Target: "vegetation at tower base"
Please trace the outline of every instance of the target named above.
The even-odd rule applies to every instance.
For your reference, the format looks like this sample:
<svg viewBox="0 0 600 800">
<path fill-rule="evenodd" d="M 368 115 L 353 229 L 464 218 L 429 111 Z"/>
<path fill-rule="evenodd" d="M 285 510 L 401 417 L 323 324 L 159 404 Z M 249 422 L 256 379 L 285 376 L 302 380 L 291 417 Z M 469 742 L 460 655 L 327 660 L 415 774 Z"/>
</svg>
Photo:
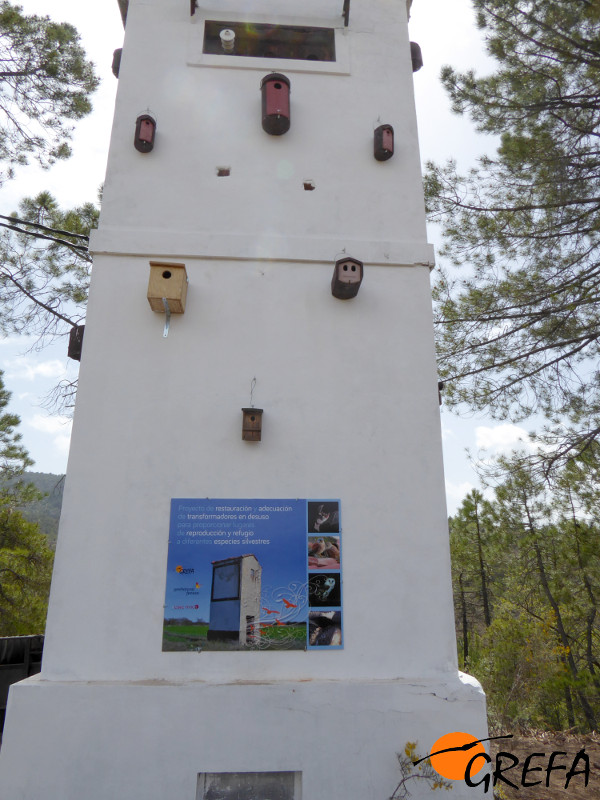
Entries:
<svg viewBox="0 0 600 800">
<path fill-rule="evenodd" d="M 478 130 L 501 139 L 495 156 L 480 158 L 476 167 L 463 176 L 452 160 L 444 166 L 428 163 L 425 182 L 429 218 L 441 224 L 444 237 L 443 255 L 453 266 L 440 274 L 434 289 L 440 374 L 445 383 L 446 404 L 484 410 L 497 418 L 523 419 L 536 412 L 545 416 L 548 424 L 538 436 L 552 446 L 543 456 L 547 466 L 588 449 L 600 436 L 600 4 L 591 0 L 474 0 L 478 24 L 486 34 L 487 49 L 498 65 L 486 78 L 444 67 L 441 78 L 457 113 L 470 115 Z"/>
<path fill-rule="evenodd" d="M 34 197 L 22 200 L 18 211 L 11 219 L 15 221 L 11 228 L 0 227 L 0 333 L 32 336 L 34 349 L 40 349 L 57 337 L 67 337 L 74 325 L 81 324 L 84 318 L 91 268 L 91 258 L 84 243 L 90 229 L 96 225 L 99 213 L 98 209 L 92 202 L 66 211 L 61 209 L 51 194 L 43 192 Z M 57 386 L 49 404 L 62 410 L 72 406 L 76 389 L 76 382 L 64 381 Z M 38 239 L 40 229 L 26 223 L 40 224 L 57 232 Z"/>
<path fill-rule="evenodd" d="M 0 158 L 4 166 L 0 181 L 12 176 L 12 165 L 27 164 L 32 157 L 45 167 L 70 155 L 71 121 L 80 119 L 91 111 L 90 94 L 99 86 L 92 62 L 87 61 L 76 28 L 66 23 L 56 23 L 45 17 L 24 14 L 21 7 L 4 0 L 0 4 Z"/>
<path fill-rule="evenodd" d="M 411 795 L 409 788 L 412 782 L 425 784 L 432 791 L 439 789 L 451 790 L 452 784 L 440 776 L 433 768 L 429 758 L 423 760 L 421 756 L 417 751 L 417 742 L 407 741 L 403 753 L 397 755 L 401 778 L 389 800 L 408 800 Z M 422 762 L 417 765 L 413 762 Z"/>
<path fill-rule="evenodd" d="M 597 544 L 600 536 L 600 486 L 597 454 L 588 452 L 584 458 L 570 460 L 563 468 L 554 470 L 551 480 L 543 480 L 523 455 L 500 461 L 494 499 L 486 499 L 478 490 L 470 493 L 455 516 L 450 519 L 453 588 L 461 668 L 475 675 L 486 689 L 491 727 L 514 730 L 535 728 L 597 730 L 600 716 L 600 555 Z"/>
<path fill-rule="evenodd" d="M 18 417 L 6 411 L 10 397 L 4 386 L 0 372 L 0 636 L 42 633 L 44 629 L 53 558 L 53 554 L 36 525 L 27 521 L 17 508 L 39 496 L 34 487 L 20 479 L 25 469 L 33 463 L 20 443 L 20 434 L 15 430 L 20 421 Z"/>
</svg>

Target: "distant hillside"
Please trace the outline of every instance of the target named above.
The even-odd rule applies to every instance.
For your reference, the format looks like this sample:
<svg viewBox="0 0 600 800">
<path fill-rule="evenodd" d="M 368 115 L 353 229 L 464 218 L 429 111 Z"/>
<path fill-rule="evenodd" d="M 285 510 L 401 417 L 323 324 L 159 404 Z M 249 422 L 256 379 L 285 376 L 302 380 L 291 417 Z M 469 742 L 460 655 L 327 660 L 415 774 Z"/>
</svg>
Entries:
<svg viewBox="0 0 600 800">
<path fill-rule="evenodd" d="M 34 484 L 38 490 L 46 495 L 41 500 L 28 504 L 20 510 L 26 519 L 39 525 L 39 530 L 48 537 L 50 546 L 54 547 L 56 542 L 63 495 L 64 475 L 57 475 L 48 473 L 24 472 L 23 479 L 27 482 Z"/>
</svg>

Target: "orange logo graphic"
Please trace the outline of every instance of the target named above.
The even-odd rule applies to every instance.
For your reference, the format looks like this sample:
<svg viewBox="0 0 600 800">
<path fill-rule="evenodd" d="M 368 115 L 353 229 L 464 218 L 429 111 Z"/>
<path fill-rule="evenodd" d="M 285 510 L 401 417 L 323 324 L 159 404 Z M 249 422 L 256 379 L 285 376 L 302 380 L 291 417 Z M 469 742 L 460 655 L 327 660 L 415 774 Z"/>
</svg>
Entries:
<svg viewBox="0 0 600 800">
<path fill-rule="evenodd" d="M 484 746 L 478 738 L 465 732 L 451 732 L 439 738 L 433 745 L 430 752 L 430 760 L 432 766 L 438 774 L 447 779 L 454 780 L 464 780 L 467 766 L 472 759 L 479 753 L 485 753 Z M 475 775 L 481 770 L 486 762 L 482 757 L 479 768 L 475 762 L 471 769 L 470 774 Z"/>
</svg>

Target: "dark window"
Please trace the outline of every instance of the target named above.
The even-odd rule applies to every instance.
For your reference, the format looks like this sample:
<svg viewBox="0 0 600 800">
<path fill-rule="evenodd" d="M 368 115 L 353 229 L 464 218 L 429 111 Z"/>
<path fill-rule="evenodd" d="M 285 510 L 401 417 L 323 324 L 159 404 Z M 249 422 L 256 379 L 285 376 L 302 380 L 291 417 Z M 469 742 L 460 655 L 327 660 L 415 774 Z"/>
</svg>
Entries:
<svg viewBox="0 0 600 800">
<path fill-rule="evenodd" d="M 223 22 L 205 20 L 203 53 L 207 54 L 323 61 L 335 61 L 335 38 L 333 29 L 313 27 L 273 25 L 254 23 Z M 227 43 L 225 47 L 220 37 L 221 31 L 233 31 L 235 38 L 231 44 L 229 35 L 225 36 Z"/>
<path fill-rule="evenodd" d="M 257 800 L 257 798 L 268 798 L 272 800 L 296 800 L 300 795 L 301 773 L 287 772 L 256 772 L 232 773 L 199 773 L 198 778 L 196 800 Z"/>
<path fill-rule="evenodd" d="M 239 598 L 239 583 L 240 567 L 239 563 L 231 563 L 213 567 L 212 600 L 230 600 Z"/>
</svg>

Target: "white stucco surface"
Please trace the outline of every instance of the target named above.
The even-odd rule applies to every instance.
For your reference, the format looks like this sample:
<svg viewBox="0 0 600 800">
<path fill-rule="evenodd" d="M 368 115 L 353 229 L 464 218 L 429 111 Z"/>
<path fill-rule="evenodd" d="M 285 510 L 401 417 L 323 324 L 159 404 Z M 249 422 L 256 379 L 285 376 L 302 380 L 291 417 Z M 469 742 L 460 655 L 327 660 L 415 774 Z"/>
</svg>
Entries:
<svg viewBox="0 0 600 800">
<path fill-rule="evenodd" d="M 381 800 L 390 797 L 401 777 L 396 754 L 402 752 L 407 741 L 418 741 L 417 753 L 424 756 L 439 734 L 456 729 L 457 715 L 465 729 L 476 731 L 481 719 L 482 694 L 472 687 L 467 693 L 456 678 L 445 682 L 367 682 L 338 681 L 228 684 L 103 684 L 50 682 L 31 679 L 14 687 L 8 711 L 8 725 L 13 722 L 13 709 L 19 708 L 19 729 L 3 744 L 0 761 L 4 766 L 3 798 L 54 798 L 62 800 L 160 800 L 180 798 L 195 800 L 197 774 L 201 772 L 297 771 L 302 773 L 302 800 L 326 798 Z M 453 781 L 452 800 L 465 800 L 484 796 L 480 789 L 469 789 L 460 781 Z M 425 800 L 431 797 L 431 787 L 410 782 L 411 800 Z M 26 766 L 21 756 L 24 750 L 29 753 Z"/>
<path fill-rule="evenodd" d="M 151 312 L 145 294 L 149 271 L 147 258 L 96 258 L 56 564 L 44 662 L 45 676 L 60 679 L 237 678 L 330 677 L 333 662 L 338 677 L 388 678 L 436 674 L 456 668 L 436 381 L 429 307 L 429 269 L 367 267 L 363 285 L 354 301 L 338 301 L 330 293 L 332 264 L 314 265 L 186 261 L 189 285 L 185 315 L 173 315 L 168 339 L 162 337 L 164 316 Z M 161 653 L 161 643 L 170 497 L 340 497 L 343 507 L 345 648 L 341 653 Z M 262 442 L 254 445 L 241 440 L 241 407 L 247 405 L 252 378 L 256 377 L 255 402 L 264 409 Z"/>
<path fill-rule="evenodd" d="M 192 21 L 184 0 L 131 0 L 100 225 L 92 240 L 95 257 L 41 677 L 13 687 L 0 763 L 0 797 L 7 800 L 195 799 L 197 772 L 283 770 L 302 771 L 304 800 L 384 800 L 399 781 L 396 757 L 407 741 L 419 741 L 424 753 L 439 736 L 454 729 L 486 736 L 484 696 L 478 686 L 458 678 L 429 279 L 434 254 L 426 238 L 405 4 L 388 0 L 354 1 L 347 30 L 340 19 L 341 4 L 306 2 L 301 10 L 304 24 L 335 26 L 343 58 L 330 72 L 310 62 L 226 58 L 222 66 L 198 56 L 204 17 L 298 24 L 295 4 L 262 0 L 250 11 L 235 0 L 203 2 Z M 278 652 L 161 652 L 170 503 L 172 497 L 271 498 L 340 498 L 343 523 L 343 649 Z M 172 316 L 169 337 L 163 338 L 164 315 L 151 311 L 146 296 L 151 259 L 185 263 L 189 282 L 185 314 Z M 269 136 L 261 128 L 260 78 L 276 68 L 291 79 L 291 129 L 283 136 Z M 356 299 L 339 301 L 330 292 L 334 261 L 345 253 L 365 262 L 364 280 Z M 155 149 L 143 155 L 132 147 L 136 116 L 149 110 L 158 121 Z M 241 408 L 249 405 L 252 379 L 256 406 L 264 409 L 261 443 L 241 439 Z M 383 122 L 395 127 L 395 154 L 385 163 L 373 158 L 373 129 Z M 229 177 L 217 177 L 217 167 L 230 167 Z"/>
</svg>

